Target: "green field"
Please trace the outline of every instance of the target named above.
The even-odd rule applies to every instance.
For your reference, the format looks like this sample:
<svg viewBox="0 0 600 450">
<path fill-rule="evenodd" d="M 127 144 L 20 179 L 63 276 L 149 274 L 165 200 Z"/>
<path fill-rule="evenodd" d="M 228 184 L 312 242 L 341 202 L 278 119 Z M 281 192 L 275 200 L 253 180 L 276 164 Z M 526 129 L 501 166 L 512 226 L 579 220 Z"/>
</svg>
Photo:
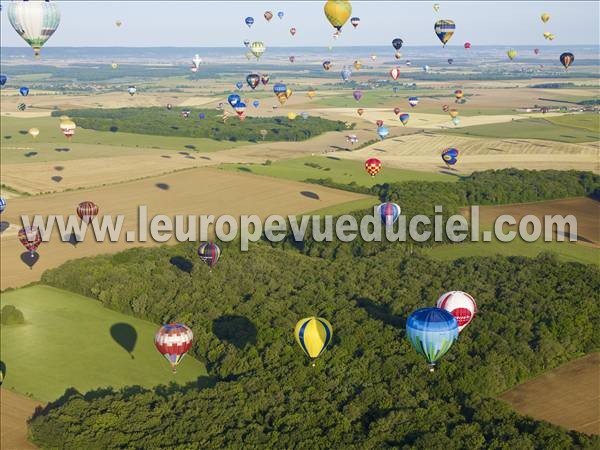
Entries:
<svg viewBox="0 0 600 450">
<path fill-rule="evenodd" d="M 571 114 L 545 119 L 535 118 L 519 120 L 505 123 L 473 126 L 454 129 L 445 129 L 439 133 L 466 136 L 501 138 L 540 139 L 570 143 L 594 142 L 600 139 L 600 121 L 597 114 L 587 113 Z"/>
<path fill-rule="evenodd" d="M 365 170 L 362 162 L 351 160 L 336 159 L 335 157 L 312 156 L 303 158 L 273 162 L 271 165 L 245 164 L 224 164 L 218 167 L 224 170 L 228 170 L 246 173 L 251 173 L 298 181 L 304 181 L 308 179 L 325 179 L 329 178 L 336 183 L 348 184 L 353 182 L 361 186 L 370 187 L 377 184 L 408 181 L 446 181 L 451 182 L 456 181 L 457 177 L 450 175 L 390 168 L 383 167 L 379 174 L 374 177 L 369 176 Z"/>
<path fill-rule="evenodd" d="M 149 387 L 173 382 L 184 383 L 191 382 L 206 374 L 203 364 L 188 356 L 181 363 L 176 374 L 171 373 L 169 364 L 156 350 L 153 340 L 157 325 L 104 308 L 98 301 L 47 286 L 34 286 L 4 293 L 0 299 L 0 305 L 12 304 L 23 312 L 27 324 L 2 326 L 1 333 L 1 358 L 6 370 L 3 387 L 43 401 L 52 401 L 62 395 L 67 388 L 74 387 L 82 393 L 94 389 L 111 386 L 116 388 L 128 385 L 138 385 Z M 110 328 L 117 324 L 122 324 L 113 329 L 117 338 L 113 339 Z M 125 348 L 132 349 L 130 354 Z M 123 341 L 123 346 L 116 341 Z"/>
<path fill-rule="evenodd" d="M 78 159 L 117 156 L 152 152 L 159 154 L 164 150 L 175 151 L 187 151 L 210 152 L 237 147 L 245 142 L 234 142 L 220 141 L 204 138 L 197 138 L 147 135 L 119 132 L 99 131 L 77 128 L 74 136 L 70 142 L 61 133 L 59 127 L 59 119 L 54 117 L 45 117 L 24 119 L 20 118 L 2 117 L 0 128 L 0 147 L 3 163 L 36 162 L 72 159 Z M 83 152 L 56 152 L 55 148 L 69 148 L 76 149 L 82 144 L 87 144 Z M 35 140 L 26 132 L 31 128 L 38 128 L 41 133 Z M 39 153 L 31 158 L 24 155 L 32 150 Z"/>
<path fill-rule="evenodd" d="M 568 242 L 543 242 L 543 240 L 529 243 L 520 239 L 516 239 L 509 243 L 503 243 L 493 238 L 492 242 L 467 242 L 437 246 L 428 249 L 424 252 L 430 257 L 443 260 L 452 260 L 465 257 L 503 255 L 504 256 L 518 256 L 535 257 L 543 252 L 551 252 L 556 254 L 560 260 L 579 263 L 600 265 L 600 249 Z"/>
</svg>

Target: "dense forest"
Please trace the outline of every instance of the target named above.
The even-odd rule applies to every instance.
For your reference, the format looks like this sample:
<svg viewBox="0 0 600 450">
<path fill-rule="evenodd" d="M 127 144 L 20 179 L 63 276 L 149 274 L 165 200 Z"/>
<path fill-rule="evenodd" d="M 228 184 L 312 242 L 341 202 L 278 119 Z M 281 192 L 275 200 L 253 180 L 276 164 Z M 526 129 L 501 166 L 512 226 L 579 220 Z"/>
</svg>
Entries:
<svg viewBox="0 0 600 450">
<path fill-rule="evenodd" d="M 226 104 L 226 109 L 232 116 L 224 123 L 222 117 L 224 112 L 213 109 L 186 108 L 190 113 L 188 119 L 184 119 L 180 113 L 182 108 L 169 109 L 156 107 L 152 108 L 88 109 L 53 111 L 52 116 L 70 116 L 80 127 L 100 131 L 123 132 L 153 135 L 199 138 L 209 138 L 217 140 L 240 141 L 302 141 L 329 131 L 341 131 L 347 129 L 346 122 L 334 121 L 317 117 L 308 117 L 304 119 L 299 114 L 295 120 L 290 120 L 286 117 L 274 117 L 270 118 L 248 117 L 242 121 L 238 120 L 231 108 Z M 266 130 L 264 138 L 260 130 Z M 246 108 L 250 109 L 254 107 L 249 104 Z"/>
<path fill-rule="evenodd" d="M 224 244 L 222 258 L 212 272 L 197 259 L 195 244 L 129 250 L 116 255 L 75 260 L 45 273 L 42 282 L 88 296 L 115 310 L 158 323 L 181 321 L 192 327 L 196 339 L 190 354 L 204 362 L 210 374 L 185 387 L 172 384 L 149 390 L 134 386 L 116 392 L 109 388 L 83 394 L 72 390 L 37 414 L 29 425 L 34 442 L 45 448 L 167 448 L 171 449 L 242 448 L 308 448 L 531 449 L 599 448 L 600 440 L 516 414 L 508 405 L 492 398 L 513 386 L 573 358 L 600 349 L 600 336 L 594 329 L 600 318 L 600 271 L 594 266 L 561 262 L 546 253 L 534 258 L 492 256 L 444 262 L 426 258 L 417 250 L 409 256 L 403 246 L 385 246 L 372 253 L 339 251 L 334 259 L 303 255 L 296 248 L 259 243 L 241 253 L 235 243 Z M 370 192 L 401 203 L 403 208 L 420 212 L 443 199 L 450 209 L 469 204 L 535 200 L 590 194 L 597 188 L 598 176 L 575 172 L 506 171 L 480 173 L 455 183 L 410 183 L 377 186 Z M 464 290 L 475 296 L 480 311 L 432 374 L 423 359 L 411 348 L 405 334 L 405 320 L 412 310 L 433 305 L 442 291 Z M 298 318 L 314 315 L 328 318 L 335 332 L 332 344 L 313 368 L 293 339 L 292 330 Z"/>
</svg>

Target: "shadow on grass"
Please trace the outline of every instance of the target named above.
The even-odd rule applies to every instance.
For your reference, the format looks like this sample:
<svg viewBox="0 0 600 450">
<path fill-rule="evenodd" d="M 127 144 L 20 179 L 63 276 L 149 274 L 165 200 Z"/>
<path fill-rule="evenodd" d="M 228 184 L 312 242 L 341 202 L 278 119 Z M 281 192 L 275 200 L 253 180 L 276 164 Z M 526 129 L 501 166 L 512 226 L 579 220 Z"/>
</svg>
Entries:
<svg viewBox="0 0 600 450">
<path fill-rule="evenodd" d="M 120 322 L 113 324 L 110 328 L 110 334 L 114 341 L 118 344 L 130 355 L 131 359 L 135 359 L 133 353 L 137 340 L 137 332 L 133 326 L 127 323 Z"/>
</svg>

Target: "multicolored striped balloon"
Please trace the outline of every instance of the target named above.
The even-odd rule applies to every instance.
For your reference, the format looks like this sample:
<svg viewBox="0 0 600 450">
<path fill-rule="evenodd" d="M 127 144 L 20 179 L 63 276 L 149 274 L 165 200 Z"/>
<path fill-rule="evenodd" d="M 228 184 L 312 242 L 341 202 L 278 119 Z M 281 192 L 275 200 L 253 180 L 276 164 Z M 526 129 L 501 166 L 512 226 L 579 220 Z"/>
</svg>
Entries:
<svg viewBox="0 0 600 450">
<path fill-rule="evenodd" d="M 176 367 L 181 361 L 185 355 L 190 349 L 193 343 L 193 333 L 191 329 L 185 325 L 180 323 L 171 323 L 162 326 L 157 332 L 155 336 L 155 345 L 157 349 L 169 362 L 174 373 L 176 372 Z"/>
</svg>

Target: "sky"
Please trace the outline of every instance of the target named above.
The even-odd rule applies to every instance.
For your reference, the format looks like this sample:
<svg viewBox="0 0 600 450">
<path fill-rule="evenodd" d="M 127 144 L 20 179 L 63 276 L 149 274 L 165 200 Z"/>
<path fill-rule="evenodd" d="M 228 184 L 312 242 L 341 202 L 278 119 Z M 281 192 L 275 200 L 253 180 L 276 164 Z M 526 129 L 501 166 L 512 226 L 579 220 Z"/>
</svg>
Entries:
<svg viewBox="0 0 600 450">
<path fill-rule="evenodd" d="M 356 30 L 347 22 L 340 39 L 333 41 L 333 30 L 323 12 L 324 0 L 299 2 L 291 1 L 200 2 L 192 1 L 58 1 L 61 11 L 61 24 L 46 46 L 106 46 L 143 47 L 147 46 L 208 47 L 238 47 L 246 39 L 264 41 L 267 46 L 328 46 L 387 45 L 394 37 L 401 37 L 406 45 L 441 45 L 433 30 L 433 23 L 439 19 L 455 20 L 457 29 L 450 43 L 456 45 L 469 41 L 474 45 L 516 46 L 521 45 L 597 45 L 599 41 L 599 1 L 569 1 L 556 2 L 538 1 L 522 1 L 440 2 L 439 14 L 433 10 L 433 1 L 400 2 L 352 1 L 352 15 L 360 17 L 362 21 Z M 8 1 L 2 0 L 1 27 L 1 46 L 26 46 L 10 25 L 5 12 Z M 254 26 L 249 29 L 243 21 L 247 15 L 255 18 Z M 557 36 L 552 42 L 543 39 L 542 34 L 546 30 Z M 262 17 L 265 10 L 271 10 L 274 16 L 270 23 Z M 542 23 L 540 16 L 545 11 L 552 16 L 547 24 Z M 281 21 L 276 14 L 280 10 L 286 14 Z M 292 26 L 298 30 L 293 38 L 289 32 Z M 121 20 L 123 24 L 119 29 L 115 25 L 115 20 Z"/>
</svg>

